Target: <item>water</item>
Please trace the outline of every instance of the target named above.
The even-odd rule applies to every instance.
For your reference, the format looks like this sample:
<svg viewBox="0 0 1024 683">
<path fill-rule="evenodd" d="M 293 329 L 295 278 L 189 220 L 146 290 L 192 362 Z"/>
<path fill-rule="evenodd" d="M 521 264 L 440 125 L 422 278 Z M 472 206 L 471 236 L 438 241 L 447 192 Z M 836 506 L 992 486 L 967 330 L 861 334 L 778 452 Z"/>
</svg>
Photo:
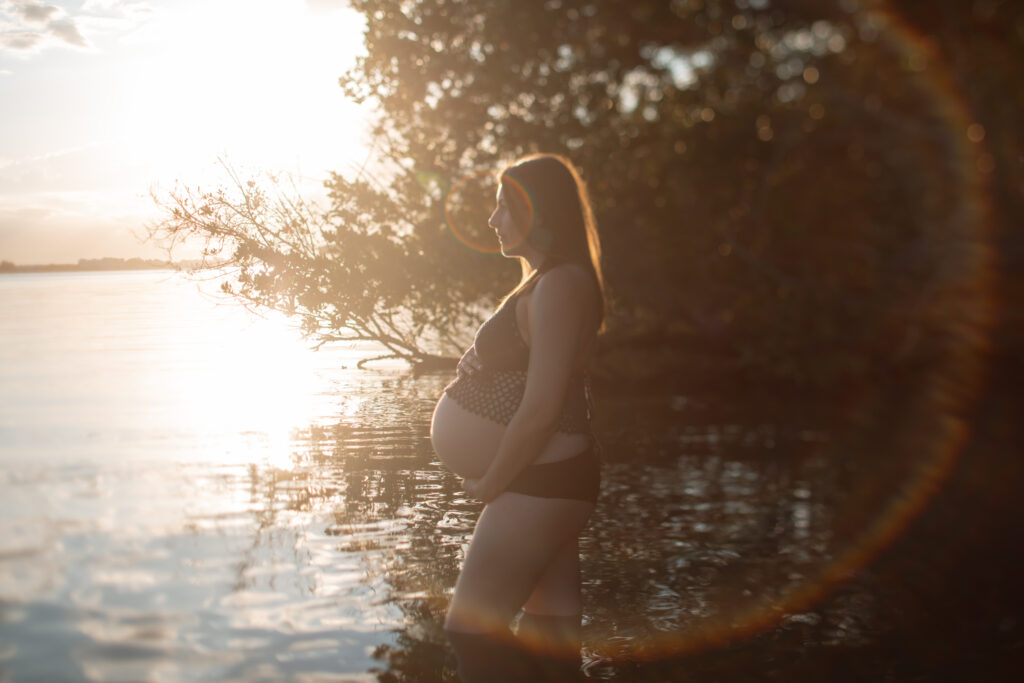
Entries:
<svg viewBox="0 0 1024 683">
<path fill-rule="evenodd" d="M 401 613 L 379 587 L 382 558 L 401 549 L 411 507 L 360 515 L 360 501 L 376 499 L 372 492 L 348 493 L 350 486 L 372 485 L 381 467 L 364 469 L 377 458 L 404 473 L 430 466 L 421 416 L 409 427 L 406 404 L 423 413 L 431 398 L 403 396 L 392 405 L 376 397 L 396 381 L 397 370 L 347 372 L 368 350 L 341 348 L 313 353 L 282 320 L 266 320 L 200 295 L 195 286 L 167 272 L 14 275 L 0 278 L 0 339 L 0 556 L 4 671 L 15 678 L 124 680 L 258 678 L 317 671 L 363 674 L 378 664 L 371 655 L 401 623 Z"/>
<path fill-rule="evenodd" d="M 412 376 L 397 364 L 356 371 L 354 364 L 372 349 L 342 347 L 311 352 L 286 322 L 215 302 L 174 273 L 149 272 L 12 274 L 0 278 L 0 669 L 12 680 L 450 680 L 454 676 L 440 624 L 478 508 L 432 456 L 427 433 L 430 413 L 447 375 Z M 872 607 L 866 595 L 852 592 L 840 610 L 810 612 L 818 589 L 866 524 L 850 523 L 844 492 L 857 489 L 823 457 L 828 439 L 818 430 L 725 418 L 690 396 L 615 396 L 606 394 L 598 405 L 606 487 L 582 544 L 585 602 L 585 669 L 592 678 L 624 678 L 623 658 L 692 651 L 775 624 L 799 630 L 805 642 L 850 642 L 866 637 Z"/>
</svg>

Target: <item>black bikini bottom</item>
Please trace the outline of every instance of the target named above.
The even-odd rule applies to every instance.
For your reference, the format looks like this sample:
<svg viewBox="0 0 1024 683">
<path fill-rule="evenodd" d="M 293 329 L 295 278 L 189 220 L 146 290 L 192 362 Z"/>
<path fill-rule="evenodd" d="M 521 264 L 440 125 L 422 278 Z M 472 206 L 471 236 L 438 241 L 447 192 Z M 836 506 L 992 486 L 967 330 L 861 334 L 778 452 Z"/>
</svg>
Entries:
<svg viewBox="0 0 1024 683">
<path fill-rule="evenodd" d="M 536 464 L 529 466 L 513 480 L 506 490 L 536 497 L 573 499 L 594 503 L 597 498 L 600 486 L 600 463 L 593 449 L 591 448 L 582 453 L 556 462 Z"/>
</svg>

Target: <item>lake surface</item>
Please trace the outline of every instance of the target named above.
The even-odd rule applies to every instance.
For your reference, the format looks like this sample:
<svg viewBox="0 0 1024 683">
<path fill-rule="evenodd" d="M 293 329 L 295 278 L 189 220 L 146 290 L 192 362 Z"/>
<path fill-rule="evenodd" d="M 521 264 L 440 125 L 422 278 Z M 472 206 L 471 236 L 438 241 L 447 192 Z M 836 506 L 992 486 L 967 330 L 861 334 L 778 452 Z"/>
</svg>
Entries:
<svg viewBox="0 0 1024 683">
<path fill-rule="evenodd" d="M 282 318 L 263 318 L 210 297 L 173 272 L 4 274 L 0 284 L 0 678 L 15 680 L 451 680 L 454 675 L 441 628 L 442 616 L 479 508 L 434 458 L 427 435 L 430 413 L 448 375 L 412 376 L 401 364 L 354 368 L 372 349 L 339 346 L 314 352 Z M 872 605 L 868 594 L 852 590 L 839 597 L 840 609 L 813 610 L 820 597 L 855 567 L 862 530 L 876 524 L 884 492 L 868 496 L 851 476 L 829 465 L 827 434 L 800 426 L 731 417 L 693 397 L 657 394 L 614 396 L 605 391 L 597 407 L 606 483 L 594 518 L 582 540 L 585 601 L 585 671 L 594 679 L 626 679 L 630 660 L 708 649 L 767 628 L 800 628 L 804 642 L 853 643 L 870 636 Z"/>
</svg>

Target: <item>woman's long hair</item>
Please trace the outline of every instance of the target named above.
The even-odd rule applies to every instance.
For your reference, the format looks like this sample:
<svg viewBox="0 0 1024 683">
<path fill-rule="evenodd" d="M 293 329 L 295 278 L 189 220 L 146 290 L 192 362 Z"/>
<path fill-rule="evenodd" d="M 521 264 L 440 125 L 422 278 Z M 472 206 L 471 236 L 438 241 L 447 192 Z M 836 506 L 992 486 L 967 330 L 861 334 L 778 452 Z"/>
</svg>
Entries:
<svg viewBox="0 0 1024 683">
<path fill-rule="evenodd" d="M 599 238 L 586 186 L 572 162 L 563 156 L 552 154 L 534 154 L 519 159 L 500 173 L 499 180 L 505 192 L 513 220 L 525 233 L 525 239 L 531 246 L 545 254 L 544 262 L 533 273 L 523 259 L 523 280 L 504 298 L 507 300 L 532 286 L 543 273 L 560 264 L 575 263 L 585 268 L 594 278 L 600 296 L 599 327 L 603 326 L 606 305 Z"/>
</svg>

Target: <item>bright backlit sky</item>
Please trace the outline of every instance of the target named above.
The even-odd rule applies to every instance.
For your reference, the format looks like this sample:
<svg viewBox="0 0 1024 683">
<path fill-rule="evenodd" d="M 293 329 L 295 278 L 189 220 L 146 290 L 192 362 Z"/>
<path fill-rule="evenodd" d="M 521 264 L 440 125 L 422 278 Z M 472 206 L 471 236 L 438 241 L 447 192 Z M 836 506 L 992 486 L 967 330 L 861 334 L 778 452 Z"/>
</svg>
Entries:
<svg viewBox="0 0 1024 683">
<path fill-rule="evenodd" d="M 224 156 L 239 170 L 264 169 L 296 173 L 314 193 L 329 170 L 348 171 L 365 157 L 365 113 L 344 98 L 336 81 L 362 49 L 362 19 L 339 0 L 0 0 L 0 258 L 20 264 L 66 262 L 103 256 L 161 258 L 166 254 L 138 240 L 143 225 L 157 216 L 149 189 L 170 189 L 176 180 L 209 188 L 224 180 L 216 159 Z"/>
</svg>

